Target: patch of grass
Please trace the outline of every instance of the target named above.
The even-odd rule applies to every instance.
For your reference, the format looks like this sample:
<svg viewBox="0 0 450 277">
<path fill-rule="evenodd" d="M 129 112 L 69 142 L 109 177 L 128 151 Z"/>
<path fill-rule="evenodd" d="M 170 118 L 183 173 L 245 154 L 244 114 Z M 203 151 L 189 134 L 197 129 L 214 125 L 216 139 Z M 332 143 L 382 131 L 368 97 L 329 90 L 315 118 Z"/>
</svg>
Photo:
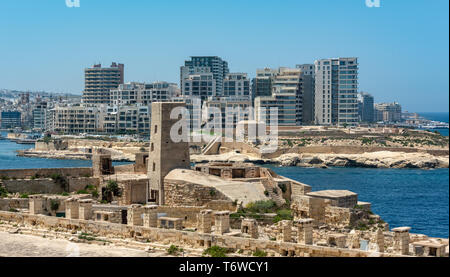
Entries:
<svg viewBox="0 0 450 277">
<path fill-rule="evenodd" d="M 230 250 L 217 246 L 212 246 L 204 251 L 203 254 L 204 256 L 217 257 L 227 257 L 227 254 L 230 253 Z"/>
</svg>

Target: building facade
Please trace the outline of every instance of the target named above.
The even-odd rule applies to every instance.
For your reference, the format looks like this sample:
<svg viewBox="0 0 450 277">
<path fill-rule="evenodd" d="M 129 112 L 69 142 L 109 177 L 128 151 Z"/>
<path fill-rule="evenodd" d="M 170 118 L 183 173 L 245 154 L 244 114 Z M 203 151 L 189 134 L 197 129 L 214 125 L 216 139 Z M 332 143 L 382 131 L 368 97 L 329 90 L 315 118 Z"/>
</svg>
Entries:
<svg viewBox="0 0 450 277">
<path fill-rule="evenodd" d="M 2 111 L 1 114 L 1 128 L 4 129 L 8 129 L 20 127 L 22 126 L 22 117 L 21 112 L 15 111 Z"/>
<path fill-rule="evenodd" d="M 185 92 L 184 85 L 184 80 L 189 78 L 190 75 L 194 75 L 201 74 L 211 73 L 214 80 L 216 84 L 216 90 L 218 95 L 221 96 L 223 92 L 223 82 L 226 76 L 229 72 L 228 63 L 219 57 L 215 56 L 194 56 L 189 60 L 185 61 L 185 65 L 180 68 L 180 87 L 182 92 Z"/>
<path fill-rule="evenodd" d="M 402 119 L 402 109 L 401 105 L 395 102 L 393 103 L 381 103 L 375 104 L 375 117 L 377 122 L 394 123 L 400 122 Z"/>
<path fill-rule="evenodd" d="M 357 101 L 358 81 L 358 58 L 336 58 L 334 59 L 325 59 L 315 61 L 315 123 L 319 125 L 332 125 L 343 126 L 347 125 L 352 126 L 357 125 L 358 121 L 358 105 Z"/>
<path fill-rule="evenodd" d="M 361 122 L 369 123 L 373 123 L 375 120 L 375 118 L 374 97 L 368 93 L 362 92 L 358 94 L 358 105 L 359 109 L 358 111 L 359 117 Z"/>
<path fill-rule="evenodd" d="M 97 64 L 90 68 L 85 68 L 85 88 L 83 92 L 82 102 L 85 104 L 90 105 L 106 104 L 107 106 L 110 102 L 110 90 L 117 89 L 119 85 L 124 83 L 124 65 L 122 64 L 112 63 L 110 67 L 106 68 L 102 68 L 101 64 Z"/>
</svg>

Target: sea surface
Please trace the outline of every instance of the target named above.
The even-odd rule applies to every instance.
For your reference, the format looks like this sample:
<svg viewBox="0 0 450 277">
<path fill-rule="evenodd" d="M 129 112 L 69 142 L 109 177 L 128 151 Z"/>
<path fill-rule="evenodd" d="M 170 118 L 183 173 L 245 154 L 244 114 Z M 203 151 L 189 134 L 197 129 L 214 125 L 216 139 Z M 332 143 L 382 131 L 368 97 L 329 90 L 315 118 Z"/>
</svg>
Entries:
<svg viewBox="0 0 450 277">
<path fill-rule="evenodd" d="M 449 123 L 449 113 L 447 112 L 422 112 L 417 114 L 429 120 L 443 122 Z M 449 129 L 437 129 L 437 130 L 441 135 L 449 137 Z"/>
<path fill-rule="evenodd" d="M 271 167 L 279 174 L 312 186 L 313 191 L 328 189 L 340 189 L 349 190 L 359 194 L 359 201 L 371 202 L 373 211 L 380 216 L 393 227 L 410 226 L 413 233 L 420 233 L 436 237 L 449 237 L 449 169 L 430 170 L 408 169 L 379 169 L 345 168 L 316 169 L 295 167 Z M 5 140 L 0 140 L 0 169 L 31 168 L 90 167 L 92 161 L 84 160 L 63 160 L 17 157 L 15 150 L 30 149 L 34 145 L 21 145 Z M 6 136 L 6 132 L 1 135 Z"/>
<path fill-rule="evenodd" d="M 353 168 L 333 168 L 327 169 L 290 167 L 270 167 L 278 174 L 312 186 L 312 191 L 323 190 L 348 190 L 358 193 L 359 201 L 371 202 L 373 211 L 389 223 L 391 228 L 407 226 L 413 227 L 411 232 L 436 237 L 449 238 L 449 169 L 424 170 L 416 169 L 375 169 Z"/>
</svg>

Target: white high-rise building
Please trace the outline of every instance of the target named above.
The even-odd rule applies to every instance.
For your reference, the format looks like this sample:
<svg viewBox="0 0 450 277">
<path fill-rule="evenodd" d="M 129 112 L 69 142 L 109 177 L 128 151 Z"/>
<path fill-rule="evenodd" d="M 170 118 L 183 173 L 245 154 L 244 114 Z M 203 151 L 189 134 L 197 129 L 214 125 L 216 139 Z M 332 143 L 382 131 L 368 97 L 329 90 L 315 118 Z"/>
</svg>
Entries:
<svg viewBox="0 0 450 277">
<path fill-rule="evenodd" d="M 358 104 L 357 100 L 358 90 L 358 58 L 334 58 L 332 59 L 324 59 L 315 61 L 315 123 L 319 125 L 336 125 L 341 126 L 346 125 L 353 126 L 358 124 Z"/>
</svg>

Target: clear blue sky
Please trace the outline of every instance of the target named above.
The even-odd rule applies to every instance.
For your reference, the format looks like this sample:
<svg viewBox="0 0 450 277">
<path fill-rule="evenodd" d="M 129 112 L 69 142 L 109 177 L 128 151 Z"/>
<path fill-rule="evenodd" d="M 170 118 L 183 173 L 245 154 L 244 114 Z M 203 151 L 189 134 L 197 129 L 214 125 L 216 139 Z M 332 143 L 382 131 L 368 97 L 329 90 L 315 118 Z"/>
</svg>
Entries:
<svg viewBox="0 0 450 277">
<path fill-rule="evenodd" d="M 108 65 L 113 61 L 125 63 L 125 81 L 150 81 L 161 80 L 179 83 L 179 66 L 191 55 L 217 55 L 228 61 L 232 72 L 248 72 L 253 77 L 257 68 L 267 67 L 292 66 L 301 63 L 311 63 L 316 59 L 332 57 L 357 56 L 360 62 L 360 89 L 373 94 L 377 102 L 398 101 L 409 111 L 435 111 L 444 112 L 449 110 L 449 0 L 381 0 L 381 8 L 367 8 L 364 0 L 283 0 L 279 1 L 247 0 L 229 0 L 225 1 L 207 0 L 150 0 L 81 0 L 81 8 L 67 8 L 64 0 L 0 0 L 0 88 L 81 93 L 84 84 L 83 69 L 97 62 Z"/>
</svg>

